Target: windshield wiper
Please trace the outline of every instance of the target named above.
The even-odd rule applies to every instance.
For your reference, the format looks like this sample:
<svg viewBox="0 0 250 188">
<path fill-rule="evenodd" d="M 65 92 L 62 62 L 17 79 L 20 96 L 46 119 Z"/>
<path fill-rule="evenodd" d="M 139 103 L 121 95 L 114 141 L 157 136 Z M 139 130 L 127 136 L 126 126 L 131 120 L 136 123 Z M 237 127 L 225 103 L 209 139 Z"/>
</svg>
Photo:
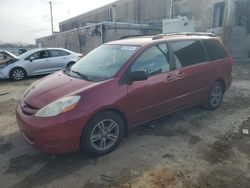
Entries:
<svg viewBox="0 0 250 188">
<path fill-rule="evenodd" d="M 88 78 L 89 77 L 77 71 L 71 71 L 74 73 L 78 75 L 82 78 L 88 81 L 90 81 L 90 79 Z"/>
</svg>

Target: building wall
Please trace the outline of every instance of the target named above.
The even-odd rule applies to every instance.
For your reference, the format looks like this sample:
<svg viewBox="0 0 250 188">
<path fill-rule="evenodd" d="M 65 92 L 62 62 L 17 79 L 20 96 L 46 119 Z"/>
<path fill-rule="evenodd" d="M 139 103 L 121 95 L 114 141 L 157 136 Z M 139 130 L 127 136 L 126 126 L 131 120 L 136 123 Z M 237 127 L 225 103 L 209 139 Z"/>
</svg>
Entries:
<svg viewBox="0 0 250 188">
<path fill-rule="evenodd" d="M 213 0 L 176 0 L 174 4 L 173 16 L 175 17 L 179 15 L 188 17 L 189 18 L 193 18 L 196 20 L 197 24 L 197 31 L 205 31 L 211 28 L 212 22 L 212 16 Z"/>
<path fill-rule="evenodd" d="M 193 18 L 197 24 L 196 27 L 196 31 L 204 31 L 202 32 L 210 31 L 220 36 L 224 43 L 233 54 L 234 57 L 239 58 L 239 57 L 244 58 L 250 57 L 250 0 L 173 0 L 173 17 L 181 16 L 185 16 L 189 18 Z M 127 22 L 136 23 L 136 22 L 143 23 L 148 23 L 152 26 L 161 26 L 162 19 L 169 18 L 170 10 L 170 0 L 121 0 L 111 4 L 75 17 L 60 23 L 60 29 L 62 32 L 85 26 L 89 23 L 97 23 L 105 21 Z M 84 38 L 82 31 L 81 32 L 82 40 L 76 39 L 70 34 L 63 34 L 64 38 L 57 39 L 54 44 L 55 45 L 65 47 L 69 49 L 74 49 L 74 51 L 79 51 L 79 43 L 82 41 L 89 40 Z M 215 4 L 222 3 L 225 9 L 220 16 L 223 16 L 223 24 L 218 26 L 213 23 L 218 23 L 218 21 L 215 12 Z M 242 15 L 246 17 L 247 24 L 243 26 L 236 26 L 236 15 Z M 120 33 L 118 35 L 134 33 L 133 29 L 129 28 L 123 28 L 124 31 L 117 29 L 113 30 L 113 33 Z M 112 20 L 112 5 L 116 5 L 116 13 L 115 20 Z M 106 35 L 110 35 L 107 39 L 107 41 L 112 40 L 117 37 L 112 37 L 111 31 Z M 91 44 L 89 43 L 90 48 L 92 48 L 92 42 L 95 46 L 95 39 L 93 39 Z M 53 44 L 53 42 L 48 42 L 48 44 Z M 136 33 L 144 33 L 142 32 L 135 32 Z M 52 41 L 56 39 L 51 39 Z"/>
<path fill-rule="evenodd" d="M 149 0 L 121 0 L 89 12 L 59 23 L 59 27 L 61 32 L 73 29 L 79 27 L 86 26 L 87 23 L 97 23 L 105 21 L 112 21 L 112 12 L 111 14 L 112 5 L 116 5 L 116 20 L 114 21 L 121 22 L 132 22 L 130 23 L 155 21 L 156 20 L 161 22 L 161 19 L 164 18 L 169 17 L 170 0 L 153 0 L 155 1 Z"/>
<path fill-rule="evenodd" d="M 106 22 L 101 24 L 97 24 L 94 26 L 90 26 L 86 27 L 56 34 L 46 37 L 36 39 L 36 43 L 42 45 L 42 47 L 59 47 L 68 49 L 77 52 L 79 52 L 85 55 L 86 54 L 93 49 L 99 46 L 104 43 L 111 41 L 120 39 L 122 37 L 132 35 L 143 35 L 155 33 L 161 33 L 160 29 L 150 27 L 149 25 L 141 24 L 119 23 Z"/>
<path fill-rule="evenodd" d="M 250 58 L 250 7 L 250 0 L 239 0 L 236 2 L 232 2 L 231 9 L 230 19 L 231 21 L 228 30 L 229 34 L 228 41 L 228 45 L 230 50 L 235 58 L 240 59 L 245 59 Z M 242 23 L 237 23 L 237 16 L 241 16 L 245 17 L 245 21 L 242 21 Z"/>
</svg>

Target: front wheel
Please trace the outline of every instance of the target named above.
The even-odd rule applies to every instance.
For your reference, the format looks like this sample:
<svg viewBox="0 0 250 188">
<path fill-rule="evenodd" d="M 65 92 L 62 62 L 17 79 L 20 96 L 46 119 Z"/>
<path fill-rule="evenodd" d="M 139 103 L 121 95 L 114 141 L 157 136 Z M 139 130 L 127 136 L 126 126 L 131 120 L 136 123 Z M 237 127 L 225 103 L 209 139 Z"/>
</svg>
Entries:
<svg viewBox="0 0 250 188">
<path fill-rule="evenodd" d="M 209 94 L 206 106 L 208 110 L 216 110 L 220 105 L 223 99 L 224 93 L 224 89 L 223 85 L 219 82 L 215 82 L 212 87 Z"/>
<path fill-rule="evenodd" d="M 26 73 L 24 69 L 22 68 L 13 68 L 10 72 L 10 78 L 13 80 L 18 81 L 22 80 L 26 77 Z"/>
<path fill-rule="evenodd" d="M 113 112 L 109 111 L 105 111 L 98 114 L 92 118 L 86 126 L 86 127 L 81 137 L 81 148 L 87 155 L 95 157 L 107 154 L 111 152 L 117 147 L 121 140 L 123 136 L 124 132 L 124 123 L 119 115 Z"/>
</svg>

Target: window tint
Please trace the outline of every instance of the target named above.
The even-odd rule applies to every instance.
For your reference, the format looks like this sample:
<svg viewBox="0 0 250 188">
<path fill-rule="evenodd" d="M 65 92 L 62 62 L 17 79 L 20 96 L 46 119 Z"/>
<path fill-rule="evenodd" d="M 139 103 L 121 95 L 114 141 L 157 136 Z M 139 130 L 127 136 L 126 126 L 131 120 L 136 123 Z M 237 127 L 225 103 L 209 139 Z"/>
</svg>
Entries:
<svg viewBox="0 0 250 188">
<path fill-rule="evenodd" d="M 35 59 L 40 59 L 49 58 L 49 54 L 47 50 L 45 50 L 37 52 L 33 54 L 29 57 L 30 60 L 31 57 Z"/>
<path fill-rule="evenodd" d="M 55 57 L 66 56 L 70 54 L 71 53 L 65 52 L 67 51 L 57 50 L 50 50 L 51 57 Z"/>
<path fill-rule="evenodd" d="M 177 68 L 184 67 L 192 65 L 201 63 L 206 61 L 206 56 L 204 48 L 199 40 L 194 40 L 196 41 L 180 41 L 172 42 L 172 46 L 173 46 L 176 63 Z"/>
<path fill-rule="evenodd" d="M 147 70 L 149 75 L 150 76 L 151 76 L 163 73 L 164 72 L 170 71 L 170 65 L 168 56 L 168 52 L 166 44 L 162 44 L 162 45 L 155 46 L 148 49 L 143 52 L 131 67 L 131 71 L 140 71 Z"/>
<path fill-rule="evenodd" d="M 214 40 L 203 40 L 203 44 L 204 44 L 209 57 L 209 60 L 212 61 L 225 58 L 228 56 L 223 46 L 218 42 Z"/>
</svg>

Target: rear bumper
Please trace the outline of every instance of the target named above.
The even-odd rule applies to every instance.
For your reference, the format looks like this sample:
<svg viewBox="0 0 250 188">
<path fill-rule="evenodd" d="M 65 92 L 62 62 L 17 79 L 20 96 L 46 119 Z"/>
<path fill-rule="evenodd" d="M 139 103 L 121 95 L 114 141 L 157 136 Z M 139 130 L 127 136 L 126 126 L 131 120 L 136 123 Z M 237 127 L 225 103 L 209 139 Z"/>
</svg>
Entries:
<svg viewBox="0 0 250 188">
<path fill-rule="evenodd" d="M 81 133 L 85 125 L 87 120 L 86 120 L 85 116 L 76 119 L 64 118 L 62 117 L 40 118 L 33 116 L 29 116 L 23 113 L 19 103 L 16 110 L 16 118 L 18 126 L 24 137 L 27 142 L 37 149 L 47 153 L 56 154 L 65 153 L 75 151 L 80 149 L 80 141 Z"/>
<path fill-rule="evenodd" d="M 230 87 L 232 83 L 233 78 L 231 74 L 226 80 L 225 85 L 225 91 L 227 91 Z"/>
</svg>

